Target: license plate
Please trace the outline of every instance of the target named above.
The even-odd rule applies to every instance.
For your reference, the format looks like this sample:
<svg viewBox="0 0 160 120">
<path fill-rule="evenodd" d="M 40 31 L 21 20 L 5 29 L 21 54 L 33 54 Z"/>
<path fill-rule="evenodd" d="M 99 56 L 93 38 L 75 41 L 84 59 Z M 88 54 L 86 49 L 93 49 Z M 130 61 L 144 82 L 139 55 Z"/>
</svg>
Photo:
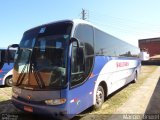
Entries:
<svg viewBox="0 0 160 120">
<path fill-rule="evenodd" d="M 24 110 L 29 112 L 33 112 L 33 108 L 29 106 L 24 106 Z"/>
</svg>

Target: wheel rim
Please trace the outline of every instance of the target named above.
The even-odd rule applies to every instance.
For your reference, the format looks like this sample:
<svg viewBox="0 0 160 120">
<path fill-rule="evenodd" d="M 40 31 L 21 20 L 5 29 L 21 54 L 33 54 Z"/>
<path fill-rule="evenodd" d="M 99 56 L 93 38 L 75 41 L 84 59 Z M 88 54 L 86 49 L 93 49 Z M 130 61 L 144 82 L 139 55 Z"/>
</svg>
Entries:
<svg viewBox="0 0 160 120">
<path fill-rule="evenodd" d="M 135 73 L 135 77 L 134 80 L 136 83 L 137 79 L 137 73 Z"/>
<path fill-rule="evenodd" d="M 98 106 L 102 105 L 104 96 L 103 97 L 103 93 L 102 89 L 99 88 L 97 91 L 96 96 L 96 101 L 97 105 L 100 105 Z"/>
<path fill-rule="evenodd" d="M 12 78 L 11 77 L 8 81 L 8 82 L 11 86 L 12 82 Z"/>
</svg>

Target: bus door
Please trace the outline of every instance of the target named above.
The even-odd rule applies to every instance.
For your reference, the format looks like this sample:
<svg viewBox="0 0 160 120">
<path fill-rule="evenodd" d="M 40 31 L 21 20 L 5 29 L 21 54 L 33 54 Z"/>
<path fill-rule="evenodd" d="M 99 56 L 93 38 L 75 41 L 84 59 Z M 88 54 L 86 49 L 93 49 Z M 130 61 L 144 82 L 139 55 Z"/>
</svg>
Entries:
<svg viewBox="0 0 160 120">
<path fill-rule="evenodd" d="M 84 110 L 90 106 L 91 106 L 93 102 L 92 100 L 93 97 L 92 92 L 94 87 L 93 86 L 94 84 L 86 76 L 87 74 L 85 72 L 85 61 L 83 53 L 83 48 L 80 48 L 79 52 L 77 52 L 77 47 L 73 45 L 72 49 L 71 66 L 70 84 L 69 97 L 70 114 L 77 114 Z"/>
</svg>

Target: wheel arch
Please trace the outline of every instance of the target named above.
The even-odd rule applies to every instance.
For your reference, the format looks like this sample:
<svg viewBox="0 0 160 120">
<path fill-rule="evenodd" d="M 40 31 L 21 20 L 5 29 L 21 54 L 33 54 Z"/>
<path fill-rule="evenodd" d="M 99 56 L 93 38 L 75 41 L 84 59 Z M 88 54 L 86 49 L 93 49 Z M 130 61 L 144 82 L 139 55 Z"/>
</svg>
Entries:
<svg viewBox="0 0 160 120">
<path fill-rule="evenodd" d="M 98 86 L 102 86 L 104 90 L 104 93 L 105 97 L 104 95 L 105 99 L 108 95 L 108 87 L 107 83 L 103 80 L 102 81 L 96 84 L 94 90 L 93 101 L 93 105 L 97 104 L 96 103 L 96 91 L 98 87 Z"/>
<path fill-rule="evenodd" d="M 108 90 L 107 83 L 105 81 L 101 81 L 99 85 L 103 87 L 104 91 L 104 95 L 106 95 L 104 97 L 106 98 L 108 94 Z"/>
<path fill-rule="evenodd" d="M 11 69 L 3 78 L 3 85 L 5 85 L 6 81 L 7 78 L 13 76 L 13 69 Z"/>
<path fill-rule="evenodd" d="M 7 79 L 11 77 L 12 79 L 13 75 L 8 75 L 4 80 L 4 85 L 7 85 L 6 82 Z"/>
</svg>

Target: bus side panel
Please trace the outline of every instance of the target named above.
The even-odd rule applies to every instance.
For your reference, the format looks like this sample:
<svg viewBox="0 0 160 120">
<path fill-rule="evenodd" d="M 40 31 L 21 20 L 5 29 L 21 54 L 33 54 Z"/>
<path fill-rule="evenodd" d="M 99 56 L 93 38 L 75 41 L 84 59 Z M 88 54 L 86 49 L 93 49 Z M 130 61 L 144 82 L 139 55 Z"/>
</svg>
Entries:
<svg viewBox="0 0 160 120">
<path fill-rule="evenodd" d="M 95 86 L 95 82 L 97 79 L 99 73 L 103 67 L 109 60 L 110 59 L 109 57 L 99 56 L 95 59 L 95 63 L 92 71 L 91 74 L 84 84 L 81 85 L 74 88 L 69 91 L 69 98 L 70 114 L 77 114 L 83 111 L 93 105 L 93 96 L 94 96 L 93 94 Z"/>
<path fill-rule="evenodd" d="M 88 79 L 85 83 L 81 85 L 69 90 L 68 105 L 69 103 L 69 114 L 77 114 L 83 111 L 89 107 L 95 104 L 96 96 L 96 92 L 97 88 L 101 81 L 105 81 L 107 86 L 107 90 L 109 91 L 106 91 L 107 95 L 113 92 L 126 84 L 130 82 L 134 79 L 134 74 L 140 65 L 140 61 L 137 60 L 133 58 L 120 58 L 104 56 L 96 56 L 94 65 L 91 76 Z"/>
<path fill-rule="evenodd" d="M 125 85 L 132 81 L 134 79 L 135 71 L 139 72 L 138 71 L 140 66 L 140 61 L 138 59 L 132 58 L 122 58 L 110 57 L 106 57 L 108 60 L 99 72 L 98 74 L 98 78 L 97 78 L 95 87 L 94 88 L 94 97 L 93 104 L 95 104 L 96 98 L 96 91 L 101 81 L 105 81 L 107 85 L 107 95 L 108 95 Z M 103 56 L 101 57 L 96 57 L 95 64 L 96 65 L 97 65 L 102 61 L 103 57 Z M 95 65 L 95 70 L 96 68 L 96 66 Z"/>
<path fill-rule="evenodd" d="M 74 115 L 78 114 L 91 106 L 92 106 L 93 102 L 93 96 L 94 82 L 94 78 L 89 78 L 84 84 L 70 90 L 69 92 L 69 96 L 68 103 L 70 107 L 69 107 L 70 109 L 69 114 L 74 114 Z"/>
</svg>

